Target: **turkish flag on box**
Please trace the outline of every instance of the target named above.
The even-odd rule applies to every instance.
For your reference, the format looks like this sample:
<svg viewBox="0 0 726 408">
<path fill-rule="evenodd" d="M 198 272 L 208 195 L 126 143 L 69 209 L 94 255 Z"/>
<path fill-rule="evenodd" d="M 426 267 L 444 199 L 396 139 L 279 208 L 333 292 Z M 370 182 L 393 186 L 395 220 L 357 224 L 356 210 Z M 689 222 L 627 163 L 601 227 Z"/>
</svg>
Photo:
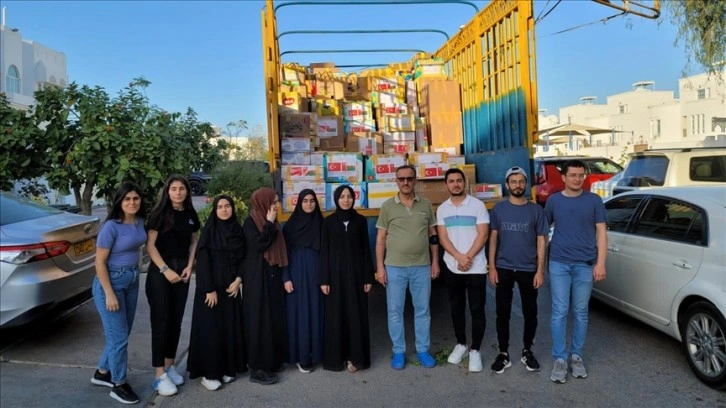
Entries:
<svg viewBox="0 0 726 408">
<path fill-rule="evenodd" d="M 444 177 L 445 173 L 450 167 L 447 163 L 435 163 L 431 164 L 423 164 L 419 165 L 419 178 L 424 179 L 439 179 Z"/>
<path fill-rule="evenodd" d="M 345 170 L 345 163 L 341 162 L 329 162 L 328 165 L 328 171 L 333 172 L 339 172 Z"/>
<path fill-rule="evenodd" d="M 377 174 L 388 174 L 394 172 L 396 168 L 394 164 L 381 164 L 376 166 L 375 170 Z"/>
</svg>

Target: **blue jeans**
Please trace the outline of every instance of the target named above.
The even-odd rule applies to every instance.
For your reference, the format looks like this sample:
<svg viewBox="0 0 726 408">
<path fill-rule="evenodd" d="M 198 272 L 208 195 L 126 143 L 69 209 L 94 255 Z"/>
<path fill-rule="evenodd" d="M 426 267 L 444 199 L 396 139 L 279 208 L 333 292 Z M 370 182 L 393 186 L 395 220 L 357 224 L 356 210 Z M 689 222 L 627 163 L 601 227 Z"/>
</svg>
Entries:
<svg viewBox="0 0 726 408">
<path fill-rule="evenodd" d="M 389 334 L 393 344 L 393 354 L 405 353 L 406 349 L 404 321 L 404 309 L 407 287 L 410 291 L 414 310 L 415 344 L 417 353 L 428 352 L 430 345 L 430 314 L 431 270 L 429 265 L 405 267 L 398 267 L 386 265 L 387 277 L 386 293 L 387 297 L 388 324 Z"/>
<path fill-rule="evenodd" d="M 97 276 L 94 280 L 92 288 L 94 302 L 102 320 L 106 342 L 104 350 L 98 364 L 98 369 L 110 371 L 113 384 L 125 383 L 128 361 L 128 354 L 127 349 L 129 335 L 131 331 L 136 311 L 139 288 L 139 269 L 137 265 L 120 267 L 108 266 L 108 271 L 112 287 L 119 304 L 119 309 L 115 312 L 111 312 L 106 309 L 106 296 Z"/>
<path fill-rule="evenodd" d="M 549 267 L 552 307 L 551 322 L 552 346 L 552 355 L 554 359 L 567 359 L 566 341 L 567 321 L 571 298 L 573 317 L 573 326 L 571 342 L 571 353 L 581 356 L 585 341 L 588 323 L 588 309 L 593 283 L 593 266 L 585 263 L 563 263 L 550 260 Z"/>
</svg>

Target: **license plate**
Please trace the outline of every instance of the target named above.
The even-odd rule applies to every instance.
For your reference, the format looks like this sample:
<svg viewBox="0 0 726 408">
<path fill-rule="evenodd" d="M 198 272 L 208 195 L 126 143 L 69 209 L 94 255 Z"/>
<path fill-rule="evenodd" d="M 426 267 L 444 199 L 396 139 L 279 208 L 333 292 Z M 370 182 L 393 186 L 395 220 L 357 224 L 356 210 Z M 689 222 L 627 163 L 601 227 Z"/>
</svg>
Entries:
<svg viewBox="0 0 726 408">
<path fill-rule="evenodd" d="M 87 240 L 74 244 L 74 251 L 76 256 L 81 256 L 93 252 L 94 248 L 94 239 L 87 239 Z"/>
</svg>

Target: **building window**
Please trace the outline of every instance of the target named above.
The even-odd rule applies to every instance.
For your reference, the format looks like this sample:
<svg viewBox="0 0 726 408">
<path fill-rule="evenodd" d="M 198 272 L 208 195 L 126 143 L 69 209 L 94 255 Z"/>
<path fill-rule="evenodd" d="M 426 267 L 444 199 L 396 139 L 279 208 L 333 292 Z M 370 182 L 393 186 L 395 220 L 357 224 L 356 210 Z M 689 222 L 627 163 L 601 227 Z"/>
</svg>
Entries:
<svg viewBox="0 0 726 408">
<path fill-rule="evenodd" d="M 18 70 L 15 65 L 11 65 L 8 70 L 6 77 L 6 93 L 20 93 L 20 75 Z"/>
<path fill-rule="evenodd" d="M 699 89 L 697 92 L 697 99 L 702 100 L 700 99 L 705 99 L 710 97 L 710 88 L 702 88 L 704 89 Z"/>
<path fill-rule="evenodd" d="M 652 137 L 656 137 L 660 136 L 661 128 L 661 123 L 660 119 L 656 119 L 651 121 L 651 133 Z"/>
<path fill-rule="evenodd" d="M 623 104 L 619 105 L 619 113 L 622 114 L 627 113 L 627 104 Z"/>
</svg>

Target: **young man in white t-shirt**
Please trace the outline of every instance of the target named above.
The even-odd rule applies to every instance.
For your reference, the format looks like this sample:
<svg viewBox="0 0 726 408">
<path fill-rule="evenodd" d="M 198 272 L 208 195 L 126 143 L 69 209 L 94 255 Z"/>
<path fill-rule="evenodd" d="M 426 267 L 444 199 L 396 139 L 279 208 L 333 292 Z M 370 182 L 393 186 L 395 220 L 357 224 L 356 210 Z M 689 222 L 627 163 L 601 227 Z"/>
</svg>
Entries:
<svg viewBox="0 0 726 408">
<path fill-rule="evenodd" d="M 454 168 L 447 171 L 445 175 L 446 185 L 451 197 L 437 208 L 437 227 L 440 245 L 444 248 L 445 280 L 448 289 L 453 323 L 457 344 L 448 359 L 448 363 L 459 364 L 466 353 L 469 352 L 469 372 L 482 372 L 480 348 L 483 339 L 486 323 L 485 312 L 487 276 L 487 260 L 483 248 L 489 235 L 489 215 L 483 203 L 466 193 L 466 180 L 462 170 Z M 472 323 L 472 344 L 467 348 L 465 306 L 467 302 L 467 295 Z"/>
</svg>

